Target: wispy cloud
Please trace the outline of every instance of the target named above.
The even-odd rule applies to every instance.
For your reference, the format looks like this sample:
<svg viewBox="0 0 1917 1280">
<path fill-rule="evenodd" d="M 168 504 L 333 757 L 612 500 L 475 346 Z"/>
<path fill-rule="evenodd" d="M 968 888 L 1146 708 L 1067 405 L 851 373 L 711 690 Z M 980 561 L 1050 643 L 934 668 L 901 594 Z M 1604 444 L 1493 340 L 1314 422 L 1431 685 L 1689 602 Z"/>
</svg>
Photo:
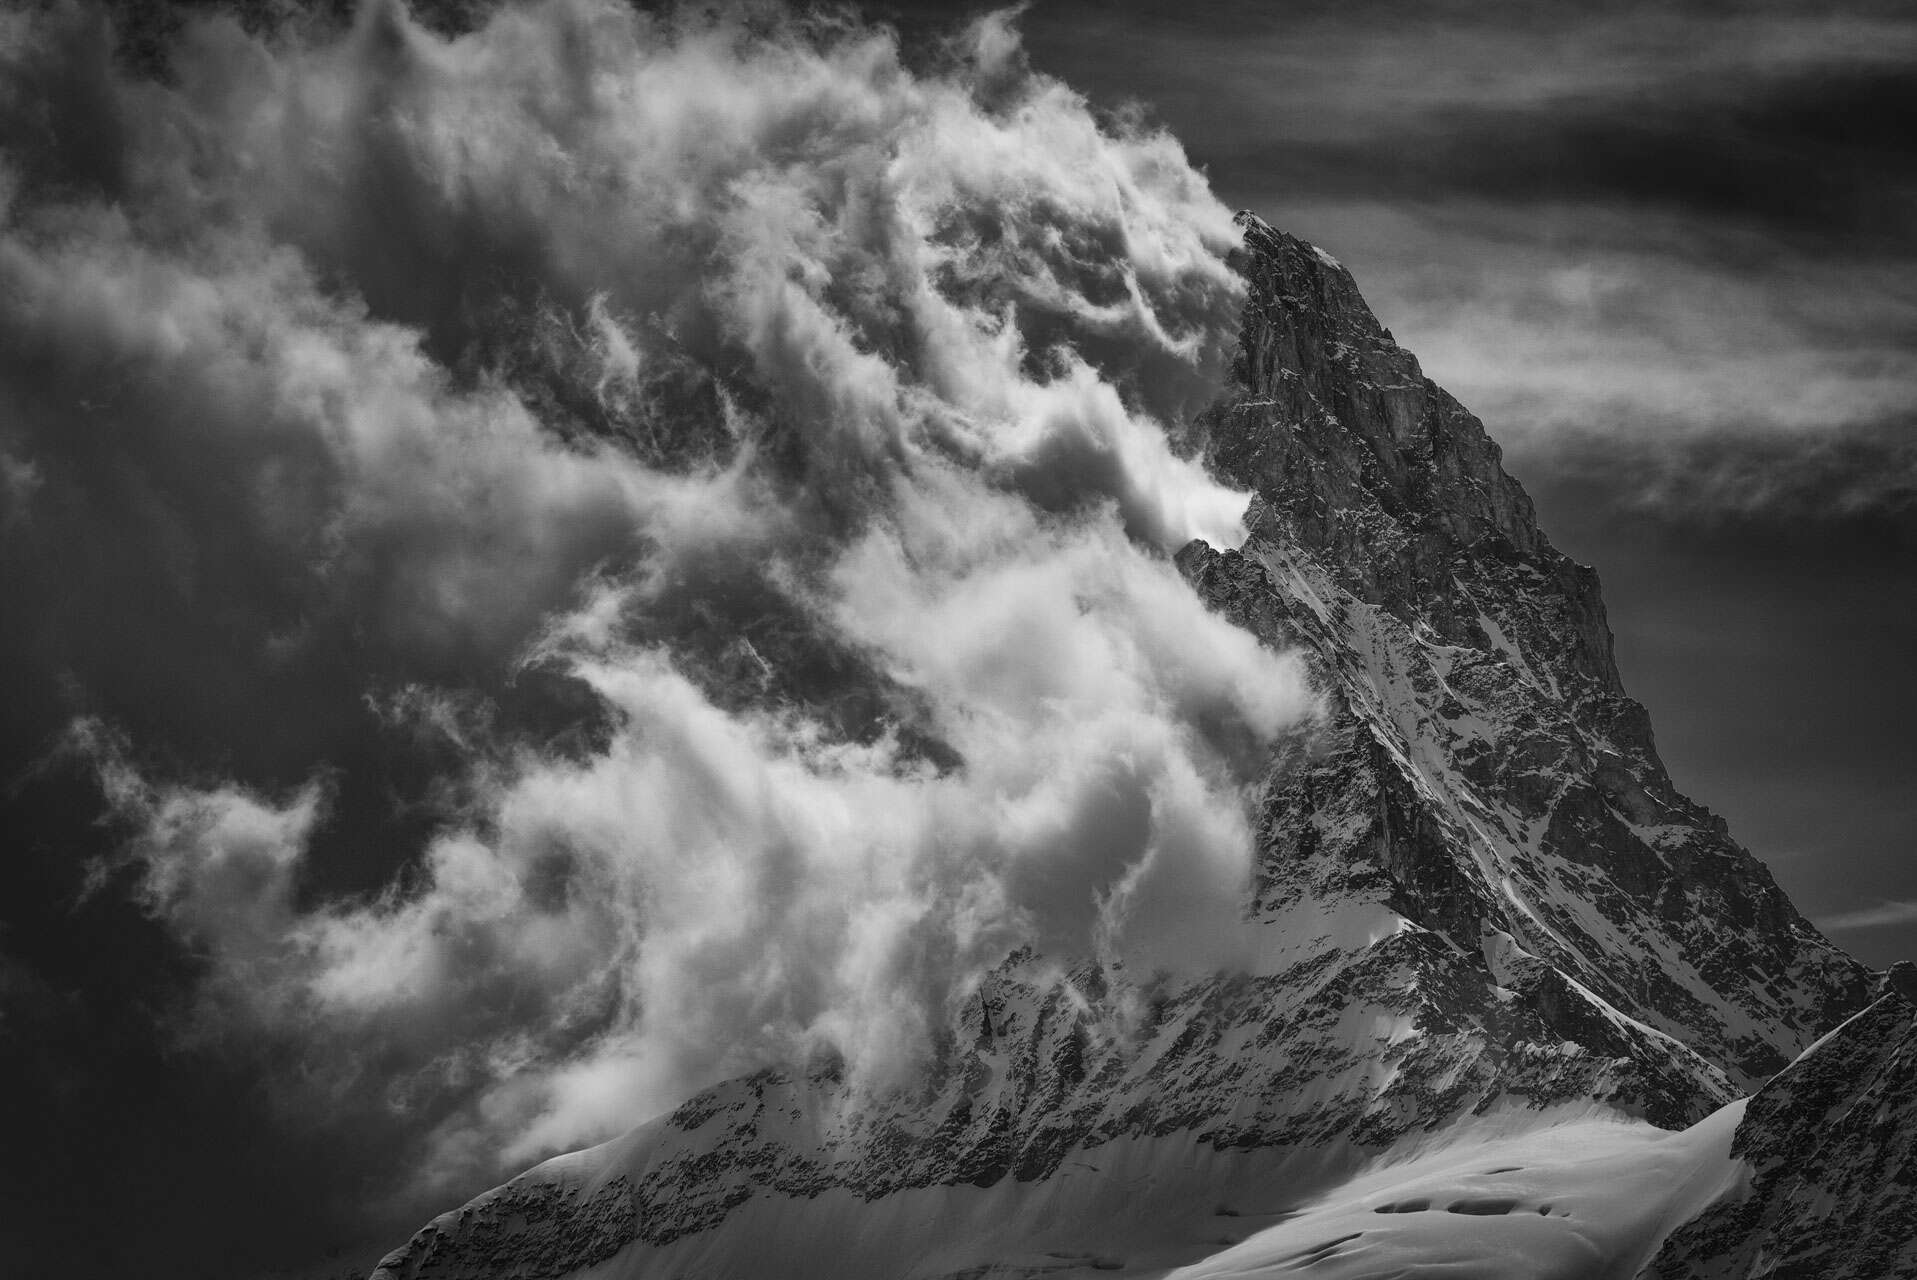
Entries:
<svg viewBox="0 0 1917 1280">
<path fill-rule="evenodd" d="M 1908 519 L 1917 470 L 1917 144 L 1897 125 L 1917 102 L 1917 27 L 1906 6 L 1858 5 L 1813 11 L 1788 4 L 1427 7 L 1379 3 L 1234 10 L 1228 22 L 1154 5 L 1101 16 L 1052 5 L 1031 14 L 1035 47 L 1076 82 L 1153 101 L 1178 128 L 1222 192 L 1353 262 L 1370 300 L 1436 379 L 1484 417 L 1525 477 L 1580 477 L 1636 512 L 1679 523 L 1739 518 Z"/>
<path fill-rule="evenodd" d="M 1821 929 L 1831 932 L 1850 931 L 1917 924 L 1917 900 L 1887 900 L 1875 906 L 1856 909 L 1819 918 L 1815 921 Z"/>
</svg>

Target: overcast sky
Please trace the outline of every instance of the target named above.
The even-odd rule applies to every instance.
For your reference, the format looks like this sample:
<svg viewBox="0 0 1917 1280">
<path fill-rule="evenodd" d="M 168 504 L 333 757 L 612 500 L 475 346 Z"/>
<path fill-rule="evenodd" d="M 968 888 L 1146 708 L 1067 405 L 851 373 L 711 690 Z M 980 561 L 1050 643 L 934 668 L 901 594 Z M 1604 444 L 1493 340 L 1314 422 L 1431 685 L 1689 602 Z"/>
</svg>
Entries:
<svg viewBox="0 0 1917 1280">
<path fill-rule="evenodd" d="M 1188 818 L 1168 840 L 1230 891 L 1229 751 L 1135 750 L 1144 723 L 1176 745 L 1189 700 L 1270 734 L 1301 713 L 1296 671 L 1200 618 L 1139 550 L 1231 525 L 1228 496 L 1166 454 L 1099 383 L 1100 348 L 1151 362 L 1150 410 L 1170 419 L 1201 389 L 1181 345 L 1232 309 L 1214 264 L 1229 207 L 1248 207 L 1343 259 L 1388 327 L 1490 427 L 1557 545 L 1600 569 L 1623 669 L 1680 787 L 1723 813 L 1807 913 L 1872 965 L 1917 955 L 1917 667 L 1917 140 L 1917 18 L 1896 5 L 1041 3 L 1019 19 L 1031 60 L 1110 110 L 1169 125 L 1224 207 L 1136 122 L 1100 139 L 1066 94 L 1004 139 L 959 100 L 930 124 L 889 56 L 852 41 L 826 58 L 660 60 L 660 137 L 626 138 L 577 86 L 576 60 L 618 60 L 620 29 L 582 45 L 540 20 L 480 51 L 442 58 L 398 24 L 364 29 L 337 52 L 271 58 L 229 31 L 159 57 L 176 23 L 149 6 L 130 17 L 134 63 L 188 68 L 164 91 L 114 71 L 94 23 L 0 21 L 0 212 L 0 544 L 5 856 L 0 861 L 0 1098 L 31 1099 L 0 1169 L 0 1255 L 83 1275 L 191 1275 L 389 1234 L 529 1156 L 780 1048 L 796 1026 L 862 1036 L 917 1007 L 962 940 L 900 926 L 914 964 L 867 963 L 837 904 L 902 918 L 875 865 L 964 896 L 1001 829 L 949 864 L 933 854 L 991 805 L 933 775 L 954 750 L 1060 788 L 987 878 L 1063 947 L 1096 935 L 1155 956 L 1193 944 L 1135 876 L 1131 917 L 1093 918 L 1080 893 L 1135 828 L 1114 794 Z M 748 335 L 759 374 L 835 431 L 910 430 L 873 406 L 872 349 L 912 365 L 884 222 L 842 204 L 874 179 L 856 143 L 907 126 L 922 182 L 1091 230 L 1007 248 L 1001 265 L 1060 287 L 1021 304 L 1092 353 L 1079 376 L 1038 387 L 992 343 L 963 344 L 928 396 L 1038 424 L 1036 441 L 962 440 L 997 487 L 962 483 L 881 509 L 901 544 L 853 540 L 847 510 L 909 488 L 871 440 L 811 439 L 835 459 L 812 506 L 655 452 L 723 450 L 752 404 L 722 403 L 673 360 L 723 331 Z M 519 378 L 549 426 L 581 385 L 682 408 L 712 439 L 636 443 L 652 470 L 603 452 L 585 467 L 479 370 L 530 350 L 553 362 Z M 1115 181 L 1162 236 L 1136 275 L 1157 309 L 1149 332 L 1070 246 L 1107 243 L 1099 203 Z M 655 822 L 735 878 L 595 883 L 594 832 Z M 813 263 L 805 286 L 877 335 L 862 352 L 818 347 L 768 244 Z M 1094 498 L 1120 523 L 1068 538 L 1041 531 L 1031 512 Z M 1008 670 L 1087 710 L 1069 734 L 1017 721 L 1031 693 Z M 714 694 L 749 683 L 824 717 L 800 731 Z M 965 9 L 868 5 L 917 42 Z M 837 204 L 847 247 L 788 217 L 787 198 Z M 742 166 L 756 194 L 718 227 L 704 204 Z M 1027 279 L 980 275 L 956 335 Z M 645 644 L 711 662 L 686 681 L 634 655 Z M 797 656 L 779 687 L 740 626 L 778 615 L 752 642 Z M 759 170 L 760 152 L 818 136 L 843 144 Z M 407 137 L 360 126 L 377 108 L 435 124 Z M 915 674 L 911 694 L 858 668 L 870 651 Z M 1002 724 L 1003 741 L 941 742 L 944 724 Z M 993 531 L 978 547 L 912 542 L 945 527 Z M 715 924 L 698 913 L 718 892 L 755 908 Z M 1006 922 L 967 897 L 979 949 Z M 602 164 L 559 166 L 542 128 Z M 1120 770 L 1103 712 L 1132 713 Z M 681 98 L 718 123 L 675 136 Z M 836 826 L 844 812 L 884 812 L 893 826 Z M 635 595 L 652 630 L 618 634 Z M 606 705 L 664 737 L 622 735 Z"/>
</svg>

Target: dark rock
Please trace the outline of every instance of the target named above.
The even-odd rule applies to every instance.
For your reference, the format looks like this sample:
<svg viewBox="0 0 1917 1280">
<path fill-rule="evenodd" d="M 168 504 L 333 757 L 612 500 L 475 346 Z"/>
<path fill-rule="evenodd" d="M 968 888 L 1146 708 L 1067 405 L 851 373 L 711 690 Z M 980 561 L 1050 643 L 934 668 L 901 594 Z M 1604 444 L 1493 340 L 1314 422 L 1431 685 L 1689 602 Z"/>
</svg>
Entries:
<svg viewBox="0 0 1917 1280">
<path fill-rule="evenodd" d="M 1744 1191 L 1708 1209 L 1668 1237 L 1653 1262 L 1639 1274 L 1646 1280 L 1721 1280 L 1757 1276 L 1807 1280 L 1892 1280 L 1917 1275 L 1917 1070 L 1917 1006 L 1891 991 L 1780 1072 L 1750 1099 L 1733 1138 L 1732 1152 L 1753 1169 Z"/>
</svg>

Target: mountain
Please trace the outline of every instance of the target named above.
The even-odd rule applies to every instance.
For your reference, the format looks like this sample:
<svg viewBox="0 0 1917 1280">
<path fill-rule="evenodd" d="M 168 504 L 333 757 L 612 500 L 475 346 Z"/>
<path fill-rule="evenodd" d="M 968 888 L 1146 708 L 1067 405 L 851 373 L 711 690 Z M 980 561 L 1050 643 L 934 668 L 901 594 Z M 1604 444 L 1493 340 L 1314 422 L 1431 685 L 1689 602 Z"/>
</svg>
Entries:
<svg viewBox="0 0 1917 1280">
<path fill-rule="evenodd" d="M 1622 689 L 1595 574 L 1555 551 L 1484 429 L 1375 321 L 1347 271 L 1323 252 L 1241 214 L 1246 301 L 1232 385 L 1180 437 L 1220 478 L 1255 494 L 1240 549 L 1188 544 L 1176 564 L 1208 606 L 1271 645 L 1304 652 L 1325 712 L 1270 753 L 1256 805 L 1257 869 L 1245 909 L 1260 945 L 1247 972 L 1182 979 L 1019 949 L 983 978 L 939 1041 L 922 1081 L 878 1092 L 856 1089 L 833 1057 L 726 1081 L 607 1145 L 547 1162 L 431 1223 L 385 1260 L 375 1278 L 1155 1275 L 1413 1274 L 1650 1276 L 1917 1275 L 1911 1072 L 1917 1057 L 1910 1004 L 1819 935 L 1715 816 L 1677 792 L 1657 754 L 1647 713 Z"/>
<path fill-rule="evenodd" d="M 1911 1123 L 1911 1099 L 1917 1095 L 1917 1006 L 1893 989 L 1820 1041 L 1750 1098 L 1734 1134 L 1730 1153 L 1749 1169 L 1747 1193 L 1713 1204 L 1670 1236 L 1644 1274 L 1648 1280 L 1723 1280 L 1746 1276 L 1893 1277 L 1917 1274 L 1917 1127 Z"/>
</svg>

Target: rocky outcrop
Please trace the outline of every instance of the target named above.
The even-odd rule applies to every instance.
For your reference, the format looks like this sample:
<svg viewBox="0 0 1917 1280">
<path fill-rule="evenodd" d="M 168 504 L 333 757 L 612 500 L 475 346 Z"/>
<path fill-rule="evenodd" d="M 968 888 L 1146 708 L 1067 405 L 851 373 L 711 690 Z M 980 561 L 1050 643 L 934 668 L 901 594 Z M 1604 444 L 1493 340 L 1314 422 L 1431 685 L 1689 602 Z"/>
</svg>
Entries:
<svg viewBox="0 0 1917 1280">
<path fill-rule="evenodd" d="M 1917 1068 L 1917 1007 L 1895 992 L 1886 994 L 1806 1052 L 1751 1098 L 1733 1139 L 1732 1154 L 1751 1166 L 1743 1192 L 1708 1209 L 1667 1238 L 1655 1261 L 1640 1274 L 1643 1280 L 1734 1280 L 1755 1275 L 1787 1280 L 1881 1280 L 1917 1276 Z"/>
<path fill-rule="evenodd" d="M 831 1063 L 759 1074 L 715 1087 L 615 1144 L 545 1165 L 434 1223 L 385 1262 L 380 1278 L 559 1275 L 606 1262 L 620 1274 L 652 1274 L 657 1250 L 692 1248 L 718 1274 L 832 1205 L 896 1203 L 943 1188 L 995 1189 L 993 1204 L 1016 1205 L 1020 1188 L 1101 1177 L 1129 1151 L 1178 1151 L 1180 1174 L 1137 1183 L 1217 1196 L 1259 1152 L 1291 1164 L 1357 1159 L 1449 1125 L 1564 1106 L 1606 1109 L 1675 1129 L 1697 1121 L 1783 1065 L 1872 996 L 1871 976 L 1809 926 L 1717 818 L 1677 793 L 1657 756 L 1645 711 L 1622 692 L 1595 575 L 1553 549 L 1481 424 L 1431 381 L 1373 318 L 1345 269 L 1314 248 L 1247 217 L 1240 267 L 1249 285 L 1235 382 L 1189 432 L 1216 472 L 1255 493 L 1242 548 L 1185 547 L 1177 564 L 1208 604 L 1269 643 L 1304 651 L 1326 699 L 1326 716 L 1271 755 L 1257 812 L 1258 867 L 1247 910 L 1270 941 L 1258 972 L 1179 982 L 1112 972 L 1078 958 L 1016 953 L 983 981 L 911 1088 L 855 1095 Z"/>
</svg>

